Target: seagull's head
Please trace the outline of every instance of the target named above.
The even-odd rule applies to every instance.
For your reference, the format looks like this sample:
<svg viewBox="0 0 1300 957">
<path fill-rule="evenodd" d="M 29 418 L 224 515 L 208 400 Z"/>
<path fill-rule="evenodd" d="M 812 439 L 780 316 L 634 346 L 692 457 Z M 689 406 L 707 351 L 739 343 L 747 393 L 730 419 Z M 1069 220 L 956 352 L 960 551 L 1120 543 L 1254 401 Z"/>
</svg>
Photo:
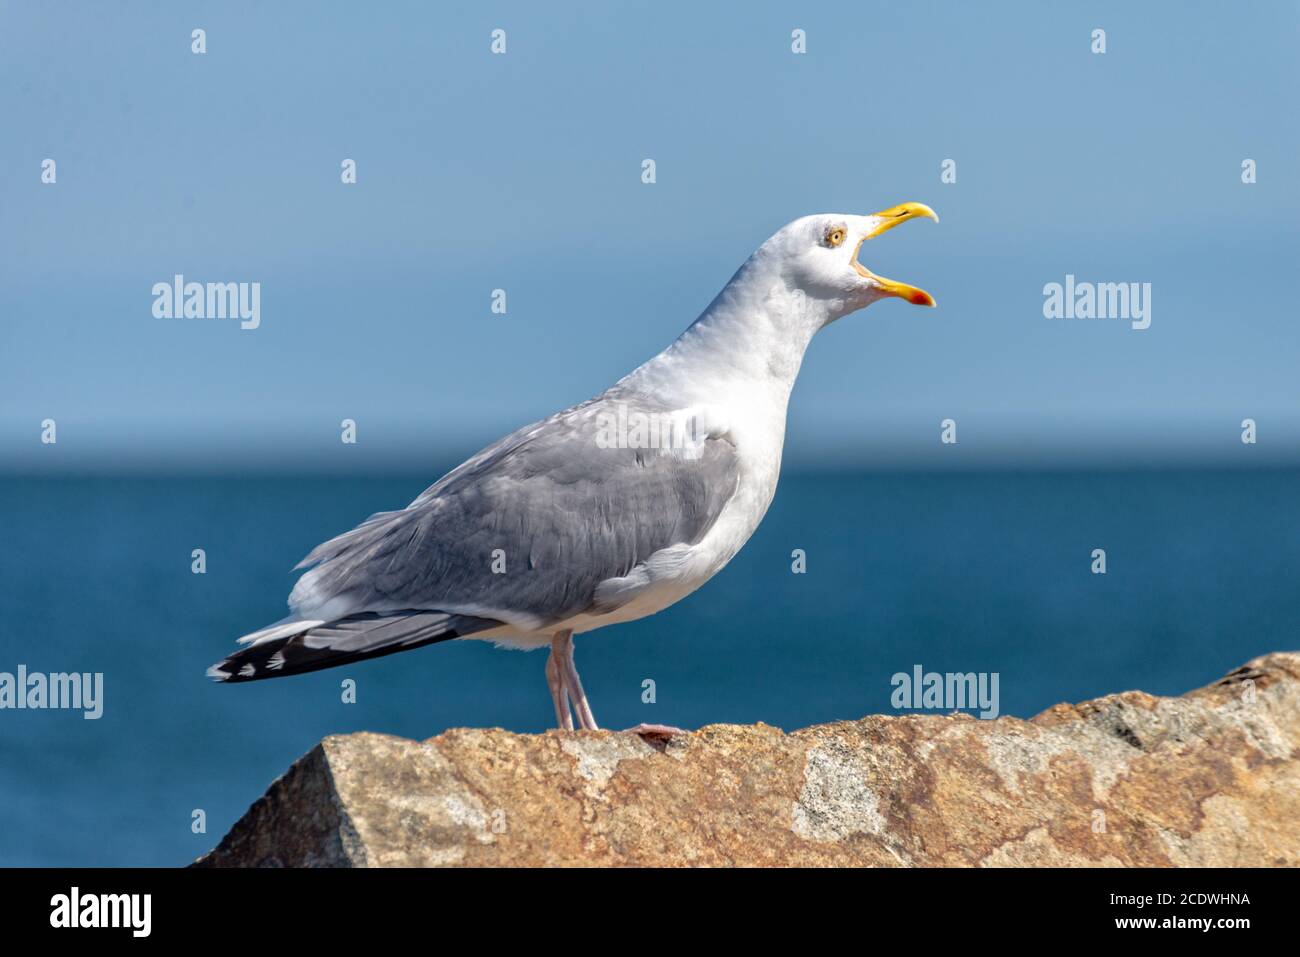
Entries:
<svg viewBox="0 0 1300 957">
<path fill-rule="evenodd" d="M 790 289 L 824 305 L 825 320 L 830 321 L 862 308 L 879 299 L 896 296 L 916 305 L 935 306 L 934 298 L 922 289 L 877 275 L 860 262 L 859 257 L 866 242 L 911 219 L 923 217 L 938 221 L 938 216 L 929 206 L 915 202 L 907 202 L 870 215 L 820 214 L 803 217 L 785 226 L 763 245 L 758 256 L 780 272 L 784 284 Z"/>
</svg>

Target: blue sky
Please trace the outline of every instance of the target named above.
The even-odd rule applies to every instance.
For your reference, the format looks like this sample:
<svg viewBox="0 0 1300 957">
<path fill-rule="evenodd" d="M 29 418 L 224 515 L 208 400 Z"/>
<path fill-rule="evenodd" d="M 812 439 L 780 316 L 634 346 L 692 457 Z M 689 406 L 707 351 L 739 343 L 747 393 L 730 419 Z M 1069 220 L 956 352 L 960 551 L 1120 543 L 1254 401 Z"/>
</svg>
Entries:
<svg viewBox="0 0 1300 957">
<path fill-rule="evenodd" d="M 954 463 L 1003 465 L 1285 461 L 1300 450 L 1300 319 L 1293 298 L 1300 202 L 1295 3 L 1256 3 L 1226 13 L 1212 4 L 746 4 L 743 17 L 719 4 L 649 4 L 3 4 L 0 20 L 0 470 L 166 469 L 267 470 L 422 468 L 473 451 L 510 429 L 594 394 L 674 339 L 761 241 L 787 221 L 812 211 L 869 212 L 909 199 L 931 204 L 943 223 L 914 222 L 870 243 L 862 258 L 873 270 L 929 289 L 937 311 L 884 302 L 828 328 L 813 344 L 790 406 L 789 465 Z M 194 280 L 261 282 L 262 327 L 155 320 L 150 288 L 179 272 Z M 1152 328 L 1044 319 L 1042 286 L 1065 278 L 1152 283 Z M 939 446 L 939 420 L 958 420 L 959 446 Z M 358 421 L 358 445 L 339 444 L 340 419 Z M 1242 446 L 1239 422 L 1259 421 L 1259 445 Z M 39 444 L 40 420 L 58 421 L 58 445 Z M 492 288 L 508 291 L 508 315 L 488 311 Z M 340 184 L 342 159 L 357 160 L 358 184 Z M 492 29 L 507 30 L 507 54 L 489 53 Z M 1242 159 L 1258 162 L 1258 183 L 1241 184 Z M 44 158 L 57 160 L 57 185 L 39 181 Z M 806 30 L 808 53 L 790 53 L 792 29 Z M 207 30 L 207 54 L 190 52 L 193 28 Z M 1107 53 L 1090 53 L 1092 29 L 1106 29 Z M 657 183 L 640 182 L 642 159 L 657 161 Z M 957 161 L 957 183 L 940 183 L 942 160 Z"/>
</svg>

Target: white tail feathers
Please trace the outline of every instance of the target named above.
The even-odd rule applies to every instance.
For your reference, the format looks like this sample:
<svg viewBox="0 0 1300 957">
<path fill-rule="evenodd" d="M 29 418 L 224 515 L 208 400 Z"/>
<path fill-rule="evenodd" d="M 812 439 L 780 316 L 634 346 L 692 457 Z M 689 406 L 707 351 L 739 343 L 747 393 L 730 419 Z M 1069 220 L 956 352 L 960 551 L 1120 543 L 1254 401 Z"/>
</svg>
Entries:
<svg viewBox="0 0 1300 957">
<path fill-rule="evenodd" d="M 242 645 L 255 645 L 300 633 L 326 623 L 322 620 L 306 619 L 295 619 L 290 617 L 238 638 L 237 642 Z"/>
</svg>

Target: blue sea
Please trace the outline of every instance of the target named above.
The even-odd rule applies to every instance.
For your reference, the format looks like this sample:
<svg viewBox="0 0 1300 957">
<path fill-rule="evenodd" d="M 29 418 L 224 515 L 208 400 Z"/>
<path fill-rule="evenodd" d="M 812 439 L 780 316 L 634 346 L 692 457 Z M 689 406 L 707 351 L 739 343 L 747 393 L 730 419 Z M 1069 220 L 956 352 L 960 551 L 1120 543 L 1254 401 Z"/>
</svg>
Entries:
<svg viewBox="0 0 1300 957">
<path fill-rule="evenodd" d="M 1300 647 L 1300 471 L 786 474 L 764 524 L 736 560 L 706 587 L 657 617 L 578 638 L 578 662 L 598 720 L 615 729 L 646 721 L 693 727 L 716 722 L 765 722 L 787 729 L 892 709 L 892 675 L 913 670 L 998 673 L 1002 713 L 1028 717 L 1051 705 L 1129 689 L 1172 695 L 1210 682 L 1256 654 Z M 403 506 L 435 477 L 1 479 L 0 670 L 103 672 L 103 717 L 87 721 L 76 711 L 0 710 L 0 865 L 181 865 L 209 849 L 278 774 L 325 735 L 365 729 L 422 739 L 463 724 L 541 732 L 553 717 L 543 677 L 544 654 L 499 650 L 481 642 L 450 642 L 318 674 L 232 686 L 209 683 L 203 670 L 230 650 L 236 636 L 283 616 L 294 565 L 313 545 L 381 509 Z M 206 574 L 190 571 L 194 548 L 206 550 Z M 1106 575 L 1091 572 L 1095 548 L 1106 549 Z M 344 703 L 341 680 L 355 679 L 357 702 Z M 793 550 L 806 554 L 806 573 L 792 573 Z M 207 833 L 192 832 L 194 810 L 204 811 Z M 654 681 L 655 702 L 642 701 L 645 680 Z"/>
</svg>

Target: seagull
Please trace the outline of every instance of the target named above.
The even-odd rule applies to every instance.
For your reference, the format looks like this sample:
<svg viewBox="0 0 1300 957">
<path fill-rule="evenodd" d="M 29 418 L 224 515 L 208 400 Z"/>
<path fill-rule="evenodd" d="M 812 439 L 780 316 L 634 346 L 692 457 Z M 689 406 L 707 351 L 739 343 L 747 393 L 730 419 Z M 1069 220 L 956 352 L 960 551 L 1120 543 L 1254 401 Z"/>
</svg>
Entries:
<svg viewBox="0 0 1300 957">
<path fill-rule="evenodd" d="M 934 307 L 927 291 L 874 274 L 858 260 L 863 243 L 913 218 L 939 219 L 925 204 L 910 201 L 870 215 L 817 214 L 794 220 L 761 244 L 702 313 L 670 346 L 599 395 L 511 433 L 448 473 L 401 510 L 381 512 L 313 549 L 297 567 L 307 569 L 289 595 L 289 617 L 237 639 L 242 647 L 208 670 L 210 678 L 235 683 L 310 672 L 453 639 L 482 639 L 525 650 L 550 646 L 545 673 L 559 729 L 599 730 L 574 662 L 574 635 L 656 614 L 693 592 L 725 567 L 756 530 L 777 488 L 789 397 L 813 334 L 832 322 L 886 297 Z M 659 724 L 629 729 L 648 734 L 677 732 Z"/>
</svg>

